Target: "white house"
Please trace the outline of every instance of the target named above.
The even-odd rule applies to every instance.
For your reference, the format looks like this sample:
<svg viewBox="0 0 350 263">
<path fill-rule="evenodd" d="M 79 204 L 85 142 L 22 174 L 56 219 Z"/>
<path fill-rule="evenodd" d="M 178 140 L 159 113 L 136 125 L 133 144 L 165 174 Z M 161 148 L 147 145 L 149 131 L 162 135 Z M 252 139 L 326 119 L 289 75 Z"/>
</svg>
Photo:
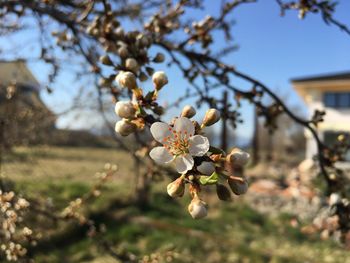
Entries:
<svg viewBox="0 0 350 263">
<path fill-rule="evenodd" d="M 318 130 L 320 137 L 325 140 L 326 143 L 332 144 L 340 133 L 350 134 L 350 72 L 344 72 L 342 73 L 330 74 L 292 79 L 291 82 L 297 92 L 303 99 L 308 107 L 309 117 L 311 118 L 315 110 L 325 110 L 324 122 L 320 123 Z M 317 152 L 317 147 L 315 142 L 309 132 L 305 132 L 306 140 L 306 158 L 311 159 Z M 345 160 L 350 161 L 350 150 Z"/>
</svg>

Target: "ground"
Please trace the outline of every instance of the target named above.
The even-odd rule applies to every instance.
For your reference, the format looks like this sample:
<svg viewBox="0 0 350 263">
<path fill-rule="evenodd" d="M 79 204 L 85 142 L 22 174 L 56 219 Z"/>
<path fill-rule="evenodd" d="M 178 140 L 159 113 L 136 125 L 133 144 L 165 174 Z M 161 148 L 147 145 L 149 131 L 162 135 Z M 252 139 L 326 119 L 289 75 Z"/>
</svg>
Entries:
<svg viewBox="0 0 350 263">
<path fill-rule="evenodd" d="M 36 262 L 119 262 L 110 255 L 102 244 L 109 244 L 113 251 L 140 259 L 140 262 L 205 262 L 209 263 L 236 262 L 333 262 L 346 263 L 350 261 L 348 252 L 332 241 L 321 241 L 318 236 L 308 236 L 301 233 L 300 227 L 308 222 L 302 222 L 297 228 L 290 225 L 292 216 L 283 212 L 273 217 L 262 214 L 251 207 L 247 199 L 239 197 L 230 203 L 215 202 L 214 193 L 208 193 L 207 200 L 210 205 L 210 213 L 208 218 L 203 220 L 193 220 L 187 212 L 188 197 L 178 200 L 172 199 L 166 195 L 165 189 L 169 179 L 157 182 L 152 191 L 151 205 L 143 210 L 130 202 L 135 190 L 135 179 L 132 172 L 133 164 L 131 158 L 125 153 L 115 149 L 40 147 L 27 148 L 21 147 L 5 155 L 3 162 L 2 175 L 16 182 L 15 188 L 25 196 L 34 197 L 45 195 L 55 207 L 62 208 L 71 200 L 87 192 L 95 180 L 94 176 L 96 172 L 102 170 L 106 162 L 118 164 L 119 168 L 118 174 L 105 188 L 101 196 L 89 206 L 89 214 L 99 224 L 105 224 L 106 232 L 95 239 L 88 238 L 79 225 L 72 223 L 68 225 L 58 225 L 52 233 L 52 240 L 44 244 L 40 243 L 32 254 Z M 54 223 L 44 221 L 37 229 Z"/>
</svg>

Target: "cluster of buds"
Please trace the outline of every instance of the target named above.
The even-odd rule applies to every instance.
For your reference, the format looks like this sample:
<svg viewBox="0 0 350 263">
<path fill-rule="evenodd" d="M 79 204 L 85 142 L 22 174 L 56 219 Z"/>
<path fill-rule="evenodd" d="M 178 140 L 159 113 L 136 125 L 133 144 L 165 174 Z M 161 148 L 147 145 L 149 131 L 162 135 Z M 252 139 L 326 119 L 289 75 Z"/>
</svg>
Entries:
<svg viewBox="0 0 350 263">
<path fill-rule="evenodd" d="M 180 21 L 179 20 L 180 16 L 185 12 L 183 11 L 181 0 L 180 3 L 173 7 L 168 10 L 167 10 L 166 14 L 164 14 L 158 13 L 151 17 L 150 21 L 145 24 L 144 27 L 147 31 L 154 33 L 159 36 L 160 36 L 171 33 L 175 30 L 179 29 L 180 25 Z"/>
<path fill-rule="evenodd" d="M 94 199 L 100 196 L 103 185 L 115 174 L 118 169 L 117 165 L 113 165 L 107 162 L 104 167 L 104 171 L 96 173 L 96 177 L 98 180 L 93 186 L 89 192 L 83 196 L 77 198 L 69 203 L 69 205 L 63 209 L 60 216 L 65 219 L 74 219 L 83 225 L 84 224 L 88 225 L 91 229 L 95 229 L 94 222 L 89 219 L 84 215 L 83 211 L 83 205 L 87 203 L 88 200 Z"/>
<path fill-rule="evenodd" d="M 152 262 L 156 263 L 161 262 L 176 262 L 182 258 L 183 258 L 183 255 L 175 251 L 171 250 L 166 250 L 168 251 L 163 251 L 157 252 L 151 253 L 153 254 L 143 256 L 138 262 L 141 263 L 148 263 Z"/>
<path fill-rule="evenodd" d="M 137 81 L 135 76 L 132 72 L 122 71 L 117 75 L 116 79 L 120 87 L 128 89 L 133 93 L 133 101 L 118 101 L 115 106 L 115 111 L 116 115 L 122 119 L 116 123 L 115 127 L 115 131 L 119 134 L 123 136 L 127 136 L 133 133 L 138 130 L 142 130 L 146 124 L 144 119 L 147 115 L 146 109 L 152 110 L 155 114 L 161 115 L 163 112 L 162 108 L 158 105 L 156 101 L 159 91 L 168 83 L 168 79 L 165 73 L 161 71 L 155 72 L 152 77 L 153 84 L 154 86 L 154 90 L 144 96 L 142 89 L 137 87 Z"/>
<path fill-rule="evenodd" d="M 307 13 L 312 12 L 310 13 L 315 13 L 321 10 L 318 9 L 322 9 L 325 11 L 330 14 L 330 13 L 334 11 L 334 4 L 330 1 L 324 1 L 319 5 L 318 1 L 310 0 L 300 0 L 298 1 L 291 1 L 284 3 L 281 0 L 280 6 L 282 10 L 282 15 L 284 14 L 285 10 L 290 9 L 294 9 L 299 11 L 298 15 L 299 19 L 304 19 Z"/>
<path fill-rule="evenodd" d="M 278 103 L 274 103 L 268 106 L 259 105 L 259 107 L 257 107 L 257 112 L 258 116 L 261 116 L 265 118 L 265 127 L 269 129 L 270 132 L 272 132 L 278 128 L 277 126 L 277 122 L 278 118 L 283 113 L 283 109 Z"/>
<path fill-rule="evenodd" d="M 222 150 L 211 146 L 208 139 L 204 135 L 205 128 L 213 125 L 221 119 L 220 113 L 216 108 L 208 109 L 200 123 L 190 119 L 196 116 L 196 111 L 194 107 L 188 105 L 183 108 L 179 117 L 174 118 L 169 124 L 155 121 L 148 111 L 161 115 L 161 109 L 156 102 L 159 91 L 169 82 L 166 75 L 163 71 L 155 72 L 152 76 L 154 90 L 144 95 L 142 89 L 138 87 L 136 76 L 132 71 L 121 71 L 116 77 L 119 86 L 129 91 L 133 96 L 132 101 L 118 101 L 115 106 L 115 113 L 122 119 L 115 124 L 115 131 L 122 136 L 126 136 L 144 128 L 146 123 L 152 122 L 150 131 L 155 140 L 164 146 L 154 147 L 149 153 L 150 157 L 159 164 L 165 164 L 174 163 L 176 170 L 182 175 L 167 186 L 167 193 L 173 197 L 182 197 L 185 192 L 186 184 L 190 184 L 189 191 L 192 198 L 188 211 L 195 220 L 207 216 L 208 206 L 200 197 L 201 188 L 208 185 L 215 185 L 218 198 L 224 201 L 231 201 L 231 192 L 237 195 L 244 194 L 248 188 L 247 180 L 243 177 L 242 168 L 248 161 L 250 155 L 237 148 L 227 154 Z M 75 202 L 71 206 L 75 208 Z"/>
<path fill-rule="evenodd" d="M 312 9 L 312 4 L 308 2 L 310 1 L 308 0 L 300 0 L 298 5 L 297 8 L 299 9 L 299 13 L 298 16 L 300 19 L 304 19 L 306 14 L 309 12 L 313 12 L 317 11 Z"/>
<path fill-rule="evenodd" d="M 187 183 L 189 186 L 189 190 L 192 200 L 188 207 L 189 214 L 195 219 L 199 219 L 208 215 L 208 205 L 201 199 L 200 194 L 201 188 L 205 186 L 215 185 L 219 200 L 227 201 L 231 200 L 231 191 L 237 195 L 245 194 L 248 188 L 247 180 L 243 177 L 242 168 L 249 160 L 249 154 L 235 147 L 231 152 L 227 154 L 222 150 L 211 146 L 208 140 L 204 135 L 204 128 L 217 123 L 220 119 L 220 114 L 218 110 L 214 109 L 209 109 L 206 113 L 201 123 L 189 119 L 195 116 L 196 111 L 192 106 L 188 105 L 183 108 L 179 117 L 174 118 L 169 124 L 158 122 L 153 123 L 150 128 L 153 138 L 164 146 L 154 147 L 149 154 L 154 161 L 159 164 L 174 164 L 177 172 L 181 174 L 178 178 L 167 186 L 167 192 L 172 197 L 183 197 Z"/>
<path fill-rule="evenodd" d="M 149 47 L 154 43 L 153 35 L 137 31 L 133 31 L 125 32 L 118 21 L 111 16 L 103 17 L 97 16 L 86 29 L 87 33 L 99 39 L 100 43 L 103 45 L 104 49 L 107 53 L 113 54 L 119 57 L 120 61 L 116 62 L 108 55 L 104 55 L 100 57 L 100 62 L 107 66 L 112 66 L 120 70 L 129 71 L 133 73 L 140 81 L 145 81 L 153 74 L 154 70 L 153 68 L 145 65 L 151 62 L 159 63 L 163 62 L 165 58 L 162 53 L 157 53 L 152 59 L 148 54 Z M 109 84 L 113 79 L 113 75 L 109 77 L 101 79 L 99 82 Z M 142 71 L 142 66 L 145 66 L 144 71 Z"/>
<path fill-rule="evenodd" d="M 190 39 L 189 43 L 201 42 L 203 48 L 205 48 L 209 46 L 213 41 L 210 30 L 211 31 L 215 26 L 215 20 L 210 16 L 206 16 L 204 20 L 197 22 L 193 22 L 192 24 L 192 28 L 188 27 L 185 28 L 186 33 L 190 34 Z"/>
<path fill-rule="evenodd" d="M 20 257 L 21 258 L 24 257 L 27 253 L 27 249 L 22 246 L 21 244 L 13 242 L 9 242 L 8 244 L 2 244 L 1 247 L 1 252 L 2 250 L 5 254 L 8 261 L 18 261 Z"/>
<path fill-rule="evenodd" d="M 62 218 L 72 218 L 77 219 L 80 224 L 84 224 L 86 223 L 88 219 L 80 212 L 83 202 L 82 198 L 77 198 L 69 203 L 69 205 L 65 208 L 64 209 L 61 214 Z"/>
<path fill-rule="evenodd" d="M 3 253 L 8 261 L 17 261 L 26 255 L 27 249 L 18 242 L 25 241 L 29 242 L 33 241 L 32 239 L 32 230 L 27 227 L 21 227 L 20 225 L 23 220 L 23 214 L 25 210 L 29 207 L 29 203 L 25 198 L 17 197 L 13 191 L 8 192 L 4 192 L 0 191 L 0 235 L 4 238 L 0 248 Z"/>
</svg>

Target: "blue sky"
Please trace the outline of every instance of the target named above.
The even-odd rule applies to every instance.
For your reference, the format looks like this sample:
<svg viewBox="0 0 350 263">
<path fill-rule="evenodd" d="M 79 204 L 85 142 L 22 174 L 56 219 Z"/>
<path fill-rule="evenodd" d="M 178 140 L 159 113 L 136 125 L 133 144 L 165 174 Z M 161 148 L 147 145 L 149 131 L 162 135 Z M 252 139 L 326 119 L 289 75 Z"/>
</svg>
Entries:
<svg viewBox="0 0 350 263">
<path fill-rule="evenodd" d="M 310 14 L 303 20 L 298 19 L 298 13 L 294 11 L 287 12 L 285 16 L 281 18 L 279 8 L 274 1 L 263 0 L 256 4 L 241 5 L 233 14 L 236 25 L 231 28 L 235 43 L 239 45 L 239 50 L 226 57 L 225 62 L 232 64 L 239 70 L 247 73 L 261 81 L 277 92 L 280 96 L 289 98 L 289 104 L 301 107 L 301 111 L 305 111 L 305 106 L 293 89 L 290 83 L 290 78 L 341 71 L 350 70 L 350 36 L 340 31 L 336 26 L 327 26 L 319 15 Z M 245 105 L 242 111 L 245 123 L 238 128 L 238 134 L 243 137 L 249 137 L 253 130 L 252 107 Z M 350 26 L 350 1 L 342 0 L 339 5 L 335 17 Z M 217 1 L 210 1 L 207 10 L 218 12 Z M 181 85 L 178 76 L 170 74 L 170 83 L 176 82 Z M 206 10 L 201 13 L 189 14 L 199 17 L 207 12 Z M 214 49 L 219 48 L 221 44 L 215 44 Z"/>
<path fill-rule="evenodd" d="M 261 0 L 256 3 L 243 5 L 237 8 L 231 16 L 236 22 L 232 29 L 232 33 L 235 43 L 239 45 L 239 50 L 226 57 L 225 62 L 233 65 L 239 70 L 245 72 L 261 81 L 276 91 L 282 96 L 288 96 L 290 104 L 297 105 L 303 108 L 303 103 L 293 90 L 289 81 L 291 78 L 325 73 L 350 70 L 350 36 L 340 31 L 336 26 L 328 26 L 324 23 L 319 15 L 309 14 L 304 20 L 300 20 L 296 11 L 288 11 L 284 17 L 279 16 L 280 11 L 275 1 L 267 0 Z M 45 102 L 56 111 L 62 111 L 70 105 L 70 91 L 84 85 L 67 74 L 62 74 L 57 80 L 55 92 L 49 95 L 43 91 L 42 96 Z M 173 68 L 165 70 L 169 76 L 169 84 L 161 94 L 161 100 L 165 102 L 172 102 L 171 98 L 181 96 L 184 89 L 188 86 L 179 72 Z M 242 110 L 245 123 L 238 128 L 238 134 L 243 137 L 249 137 L 252 131 L 252 108 L 245 104 Z M 206 11 L 190 11 L 185 15 L 199 19 L 203 18 L 209 12 L 214 15 L 218 13 L 220 1 L 207 1 Z M 341 0 L 335 17 L 350 26 L 350 0 Z M 58 122 L 59 127 L 87 127 L 99 124 L 98 120 L 92 124 L 86 123 L 86 118 L 79 121 L 75 121 L 75 125 L 71 125 L 73 116 L 62 116 Z M 32 63 L 30 67 L 38 79 L 44 82 L 47 70 L 42 64 Z M 217 51 L 222 45 L 221 36 L 217 36 L 217 41 L 212 48 Z M 0 45 L 12 45 L 10 41 L 5 41 L 10 43 L 0 42 Z M 13 42 L 26 36 L 22 35 L 14 38 Z M 172 110 L 168 115 L 177 114 L 178 110 Z M 164 70 L 163 65 L 158 65 L 155 69 Z M 203 110 L 199 113 L 199 117 L 203 115 Z M 90 121 L 91 115 L 86 113 Z M 132 28 L 132 23 L 127 25 Z"/>
</svg>

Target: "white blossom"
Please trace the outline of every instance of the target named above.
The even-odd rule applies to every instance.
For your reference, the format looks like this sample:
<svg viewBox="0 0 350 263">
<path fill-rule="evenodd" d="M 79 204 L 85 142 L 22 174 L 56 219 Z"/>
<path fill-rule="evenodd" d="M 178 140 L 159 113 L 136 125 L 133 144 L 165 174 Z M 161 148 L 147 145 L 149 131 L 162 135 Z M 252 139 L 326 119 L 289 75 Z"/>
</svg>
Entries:
<svg viewBox="0 0 350 263">
<path fill-rule="evenodd" d="M 172 127 L 165 123 L 159 122 L 152 124 L 151 128 L 151 132 L 155 140 L 163 144 L 163 146 L 153 148 L 150 153 L 150 157 L 159 164 L 166 164 L 174 161 L 176 169 L 179 173 L 185 173 L 193 168 L 194 162 L 193 156 L 203 156 L 209 151 L 209 142 L 206 137 L 199 135 L 194 135 L 195 131 L 193 123 L 187 117 L 181 117 L 175 120 L 174 127 Z"/>
</svg>

